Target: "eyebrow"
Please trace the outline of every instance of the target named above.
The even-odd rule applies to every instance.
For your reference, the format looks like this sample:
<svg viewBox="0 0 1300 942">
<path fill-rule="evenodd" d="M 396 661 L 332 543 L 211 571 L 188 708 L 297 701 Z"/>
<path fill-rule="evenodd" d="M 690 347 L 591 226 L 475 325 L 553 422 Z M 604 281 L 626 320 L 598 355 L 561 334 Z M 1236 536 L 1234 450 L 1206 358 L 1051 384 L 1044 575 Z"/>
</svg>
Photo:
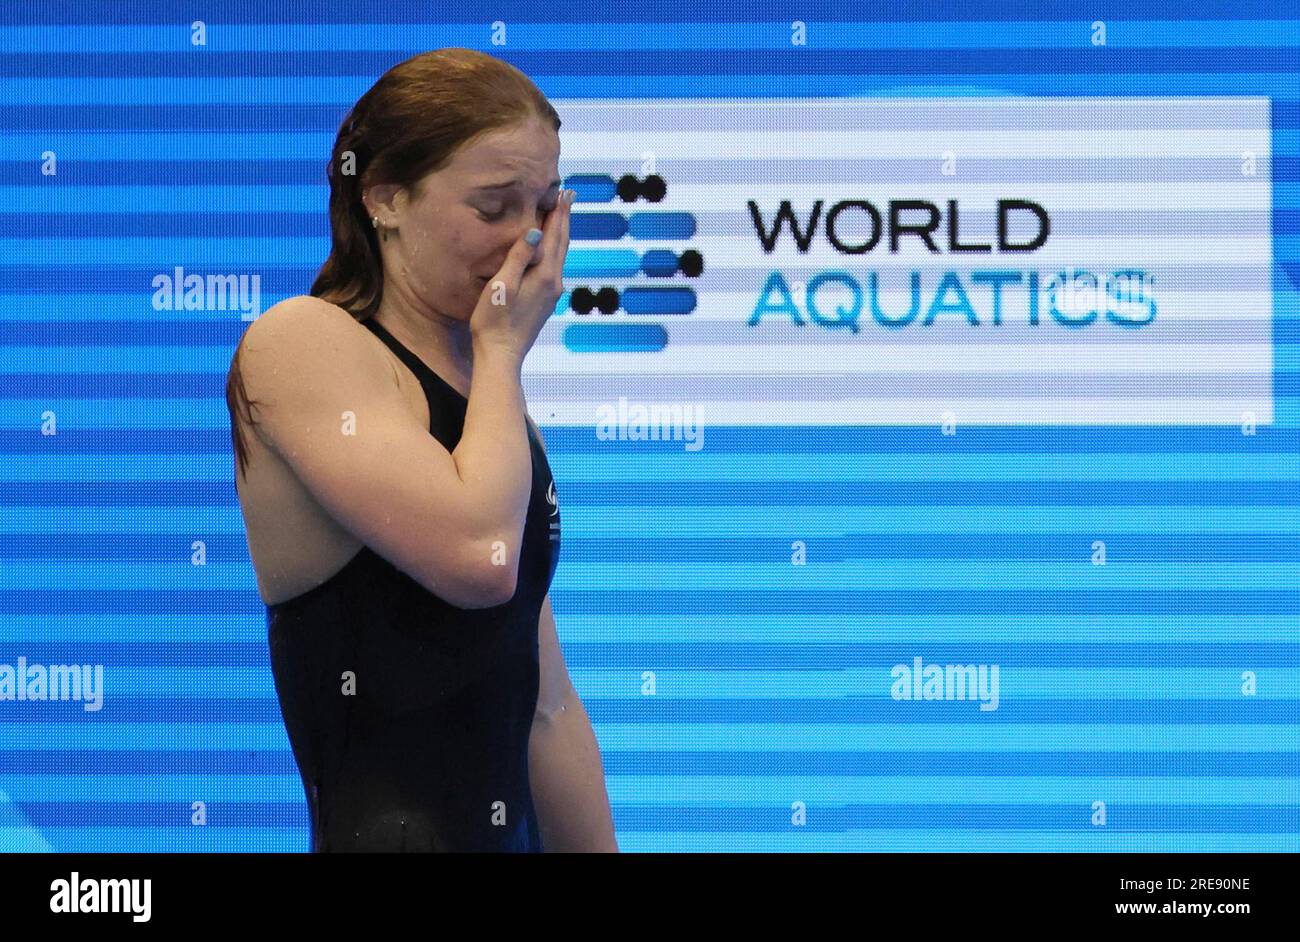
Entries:
<svg viewBox="0 0 1300 942">
<path fill-rule="evenodd" d="M 516 179 L 500 183 L 477 186 L 476 190 L 496 190 L 510 188 L 522 183 L 523 181 Z M 558 177 L 549 184 L 548 190 L 560 186 L 562 182 Z"/>
</svg>

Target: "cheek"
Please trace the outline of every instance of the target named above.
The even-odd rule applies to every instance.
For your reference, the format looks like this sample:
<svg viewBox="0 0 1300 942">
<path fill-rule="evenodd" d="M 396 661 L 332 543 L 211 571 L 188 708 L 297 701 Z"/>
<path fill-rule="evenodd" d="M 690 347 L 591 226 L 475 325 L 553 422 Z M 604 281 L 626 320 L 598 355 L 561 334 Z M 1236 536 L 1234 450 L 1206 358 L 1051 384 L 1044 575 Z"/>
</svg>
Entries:
<svg viewBox="0 0 1300 942">
<path fill-rule="evenodd" d="M 405 245 L 405 275 L 409 286 L 417 294 L 432 300 L 455 290 L 460 268 L 461 238 L 454 233 L 449 235 L 446 228 L 437 217 L 422 220 L 414 226 Z"/>
<path fill-rule="evenodd" d="M 460 264 L 471 252 L 474 238 L 473 234 L 476 222 L 471 216 L 449 216 L 436 232 L 430 233 L 429 244 L 437 245 L 437 251 L 447 263 L 446 267 L 451 269 Z"/>
<path fill-rule="evenodd" d="M 423 216 L 414 228 L 406 254 L 404 275 L 411 290 L 432 306 L 447 305 L 472 309 L 485 286 L 473 272 L 487 270 L 492 264 L 492 260 L 502 255 L 499 232 L 479 219 L 471 209 L 463 214 L 450 212 Z"/>
</svg>

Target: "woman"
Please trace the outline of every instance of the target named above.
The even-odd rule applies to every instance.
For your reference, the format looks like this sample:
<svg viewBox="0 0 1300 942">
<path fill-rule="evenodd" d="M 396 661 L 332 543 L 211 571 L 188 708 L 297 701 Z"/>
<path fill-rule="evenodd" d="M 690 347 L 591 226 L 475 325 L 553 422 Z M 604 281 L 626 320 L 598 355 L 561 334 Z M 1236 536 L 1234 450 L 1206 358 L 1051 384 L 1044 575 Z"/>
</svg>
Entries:
<svg viewBox="0 0 1300 942">
<path fill-rule="evenodd" d="M 561 294 L 573 192 L 559 189 L 559 117 L 535 85 L 512 65 L 469 49 L 445 49 L 416 56 L 392 68 L 356 103 L 337 135 L 329 169 L 332 251 L 307 295 L 278 303 L 249 327 L 235 352 L 227 386 L 239 497 L 260 594 L 266 604 L 271 662 L 284 721 L 306 792 L 314 851 L 617 851 L 597 744 L 562 660 L 548 595 L 559 552 L 559 509 L 541 437 L 527 416 L 519 377 L 522 362 Z"/>
</svg>

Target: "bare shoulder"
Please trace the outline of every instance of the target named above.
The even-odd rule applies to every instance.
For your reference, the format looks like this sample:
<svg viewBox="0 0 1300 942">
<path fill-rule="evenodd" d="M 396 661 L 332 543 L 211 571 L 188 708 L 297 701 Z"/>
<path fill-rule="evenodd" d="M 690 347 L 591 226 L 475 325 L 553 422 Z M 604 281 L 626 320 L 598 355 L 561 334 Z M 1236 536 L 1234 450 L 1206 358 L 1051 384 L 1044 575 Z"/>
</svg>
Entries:
<svg viewBox="0 0 1300 942">
<path fill-rule="evenodd" d="M 307 295 L 291 297 L 272 306 L 248 327 L 240 343 L 239 370 L 248 397 L 258 410 L 255 432 L 266 445 L 278 451 L 276 427 L 333 406 L 340 395 L 382 404 L 399 398 L 395 370 L 376 337 L 349 312 L 332 303 Z"/>
<path fill-rule="evenodd" d="M 246 349 L 253 348 L 264 350 L 286 342 L 295 345 L 329 345 L 356 337 L 358 329 L 365 330 L 352 314 L 333 303 L 308 295 L 299 295 L 280 301 L 257 318 L 245 332 L 242 344 Z"/>
<path fill-rule="evenodd" d="M 303 380 L 364 381 L 392 374 L 377 340 L 351 313 L 332 303 L 305 294 L 286 299 L 274 305 L 249 326 L 241 340 L 241 372 L 251 388 L 256 385 L 261 391 L 280 391 L 288 384 L 297 384 Z"/>
</svg>

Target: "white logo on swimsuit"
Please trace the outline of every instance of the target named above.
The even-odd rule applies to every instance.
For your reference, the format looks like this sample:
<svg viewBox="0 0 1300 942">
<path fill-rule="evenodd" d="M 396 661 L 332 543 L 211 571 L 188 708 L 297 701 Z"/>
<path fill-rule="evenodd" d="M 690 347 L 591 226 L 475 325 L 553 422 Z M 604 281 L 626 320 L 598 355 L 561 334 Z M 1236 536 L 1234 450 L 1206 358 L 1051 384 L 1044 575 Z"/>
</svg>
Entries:
<svg viewBox="0 0 1300 942">
<path fill-rule="evenodd" d="M 547 490 L 546 497 L 547 500 L 552 506 L 550 517 L 556 517 L 558 514 L 558 508 L 553 477 Z M 558 542 L 560 539 L 560 524 L 557 519 L 549 521 L 549 539 L 553 542 Z"/>
</svg>

